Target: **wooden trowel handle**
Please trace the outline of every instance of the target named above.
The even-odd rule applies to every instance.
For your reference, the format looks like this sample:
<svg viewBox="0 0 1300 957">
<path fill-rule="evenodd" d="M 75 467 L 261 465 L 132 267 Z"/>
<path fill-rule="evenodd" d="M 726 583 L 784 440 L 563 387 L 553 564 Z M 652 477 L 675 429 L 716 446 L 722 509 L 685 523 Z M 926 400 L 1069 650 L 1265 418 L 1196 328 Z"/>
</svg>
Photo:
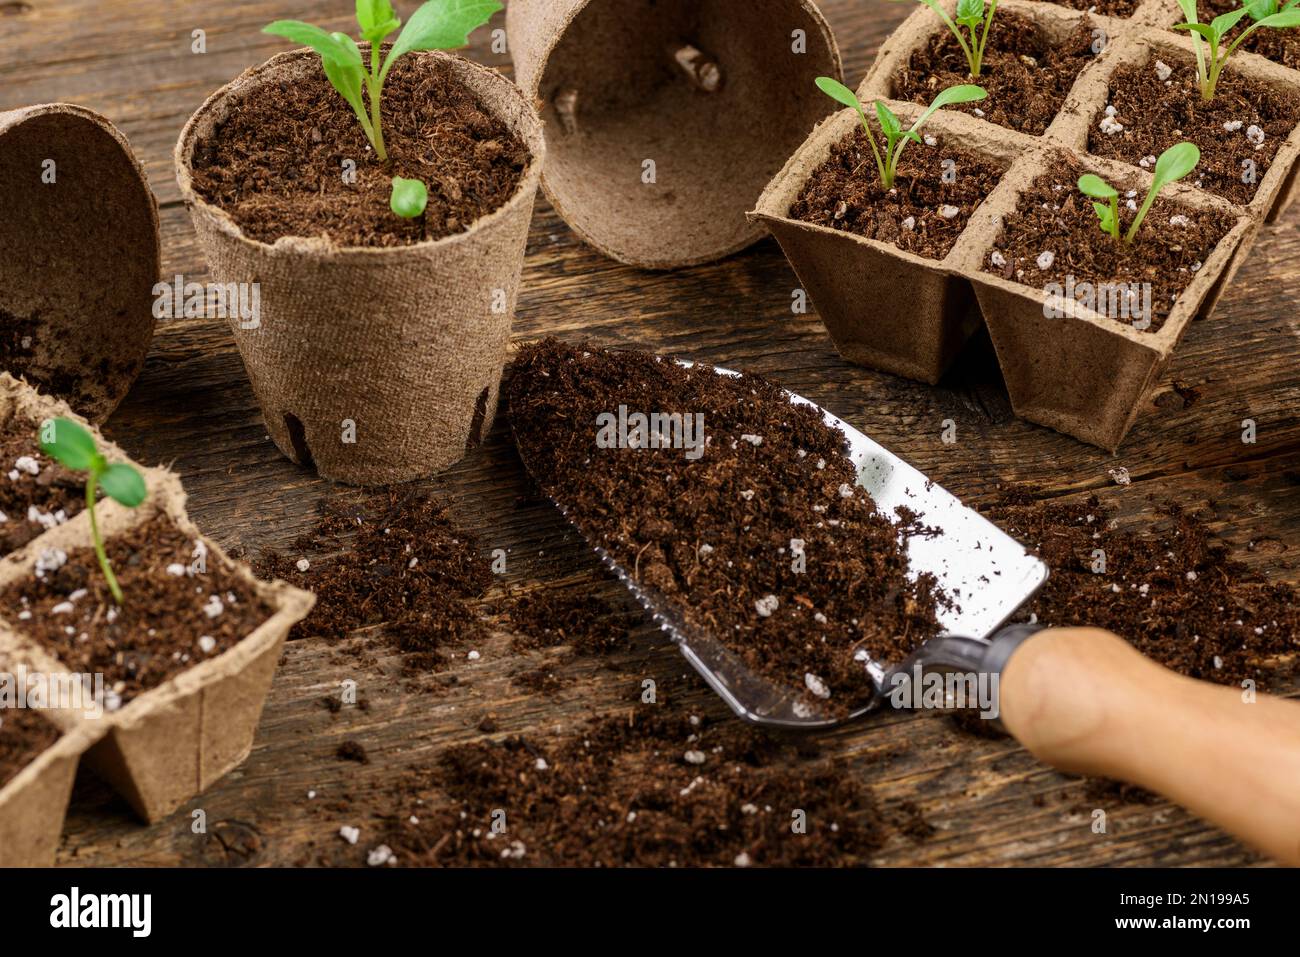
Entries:
<svg viewBox="0 0 1300 957">
<path fill-rule="evenodd" d="M 1230 686 L 1219 686 L 1186 678 L 1153 663 L 1117 636 L 1099 629 L 1071 628 L 1042 630 L 1019 645 L 1007 661 L 1000 680 L 1000 709 L 1003 726 L 1041 760 L 1065 771 L 1122 779 L 1161 794 L 1289 865 L 1300 865 L 1300 704 Z"/>
</svg>

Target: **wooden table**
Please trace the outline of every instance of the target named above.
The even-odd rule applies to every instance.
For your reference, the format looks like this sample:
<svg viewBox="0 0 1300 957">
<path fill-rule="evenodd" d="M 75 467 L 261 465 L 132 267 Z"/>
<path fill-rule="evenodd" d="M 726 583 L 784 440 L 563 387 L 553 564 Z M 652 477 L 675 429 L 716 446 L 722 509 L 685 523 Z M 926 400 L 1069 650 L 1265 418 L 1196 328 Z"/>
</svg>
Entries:
<svg viewBox="0 0 1300 957">
<path fill-rule="evenodd" d="M 1213 527 L 1239 549 L 1241 558 L 1281 580 L 1300 581 L 1294 548 L 1300 548 L 1300 322 L 1294 298 L 1300 286 L 1300 207 L 1264 234 L 1213 320 L 1195 322 L 1117 457 L 1014 418 L 985 338 L 938 387 L 930 388 L 849 365 L 838 357 L 815 315 L 791 315 L 795 276 L 772 240 L 723 262 L 669 274 L 646 273 L 614 263 L 589 250 L 540 199 L 530 239 L 515 341 L 548 334 L 674 353 L 769 375 L 843 416 L 961 496 L 979 499 L 1003 481 L 1035 482 L 1056 497 L 1098 493 L 1134 523 L 1152 519 L 1151 495 L 1213 510 Z M 642 673 L 686 668 L 658 633 L 642 626 L 608 669 L 580 659 L 568 667 L 579 679 L 552 698 L 520 693 L 507 678 L 517 667 L 503 634 L 472 664 L 461 661 L 459 686 L 436 699 L 403 696 L 395 657 L 363 668 L 320 641 L 292 642 L 277 676 L 253 754 L 244 766 L 157 827 L 141 827 L 121 802 L 90 780 L 79 785 L 60 860 L 86 865 L 281 864 L 340 859 L 339 822 L 306 794 L 364 796 L 448 745 L 480 737 L 475 725 L 485 710 L 496 712 L 501 734 L 551 731 L 618 708 Z M 211 90 L 285 46 L 258 31 L 271 19 L 297 17 L 348 30 L 352 0 L 132 3 L 121 0 L 0 0 L 0 109 L 64 99 L 102 111 L 126 133 L 146 166 L 161 206 L 165 274 L 202 280 L 207 270 L 171 173 L 171 150 L 183 123 Z M 1258 859 L 1249 850 L 1174 806 L 1108 803 L 1108 834 L 1092 834 L 1081 782 L 1046 769 L 1011 741 L 976 739 L 929 715 L 891 715 L 826 736 L 823 748 L 863 769 L 886 809 L 913 800 L 938 831 L 923 843 L 896 836 L 877 855 L 880 864 L 1240 864 Z M 162 323 L 142 377 L 106 432 L 145 464 L 169 463 L 183 475 L 194 520 L 226 546 L 285 545 L 311 525 L 314 504 L 332 486 L 284 459 L 268 439 L 238 354 L 223 320 L 175 320 Z M 483 448 L 428 486 L 452 501 L 454 515 L 490 548 L 509 547 L 512 558 L 501 588 L 535 588 L 580 583 L 609 598 L 621 593 L 552 510 L 533 499 L 501 424 Z M 849 82 L 861 78 L 880 40 L 911 8 L 879 0 L 821 0 L 845 55 Z M 357 680 L 372 707 L 331 716 L 319 703 L 348 677 Z M 333 752 L 346 737 L 365 743 L 369 765 L 339 762 Z M 508 58 L 489 53 L 482 38 L 469 55 L 509 71 Z M 1110 480 L 1108 468 L 1126 465 L 1134 482 L 1121 489 Z M 192 809 L 206 810 L 207 834 L 191 833 Z M 1257 421 L 1257 443 L 1242 444 L 1241 421 Z M 700 683 L 693 693 L 702 708 L 721 709 Z M 206 54 L 190 52 L 194 29 L 206 30 Z M 957 422 L 958 442 L 941 442 L 942 422 Z M 1174 389 L 1175 382 L 1202 393 L 1191 405 Z"/>
</svg>

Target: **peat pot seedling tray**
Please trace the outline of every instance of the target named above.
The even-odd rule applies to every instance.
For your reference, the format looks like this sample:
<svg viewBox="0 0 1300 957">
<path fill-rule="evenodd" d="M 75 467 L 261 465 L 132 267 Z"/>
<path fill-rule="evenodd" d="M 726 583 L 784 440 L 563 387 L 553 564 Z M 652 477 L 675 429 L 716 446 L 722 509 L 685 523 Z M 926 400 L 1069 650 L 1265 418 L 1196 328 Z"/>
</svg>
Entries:
<svg viewBox="0 0 1300 957">
<path fill-rule="evenodd" d="M 839 153 L 850 148 L 862 122 L 853 108 L 838 111 L 818 126 L 765 189 L 751 215 L 777 237 L 845 360 L 936 384 L 980 325 L 987 325 L 1016 415 L 1115 452 L 1191 321 L 1209 317 L 1264 223 L 1273 221 L 1295 199 L 1300 158 L 1300 71 L 1240 50 L 1230 59 L 1222 78 L 1214 113 L 1202 109 L 1197 132 L 1151 128 L 1153 114 L 1173 112 L 1181 83 L 1194 87 L 1194 42 L 1171 27 L 1183 18 L 1174 0 L 1100 4 L 1115 17 L 1045 2 L 1006 0 L 998 5 L 982 77 L 989 98 L 935 112 L 922 129 L 923 142 L 910 144 L 899 177 L 911 163 L 922 190 L 907 195 L 940 196 L 940 178 L 980 165 L 989 187 L 976 199 L 934 200 L 934 216 L 944 215 L 949 241 L 925 249 L 849 226 L 857 213 L 842 201 L 832 214 L 808 214 Z M 943 74 L 944 23 L 923 4 L 882 45 L 878 58 L 856 92 L 870 116 L 872 102 L 881 99 L 910 127 L 928 102 L 946 85 L 971 81 Z M 1116 188 L 1129 211 L 1144 201 L 1156 154 L 1181 139 L 1200 143 L 1201 163 L 1184 179 L 1162 189 L 1129 253 L 1093 255 L 1093 246 L 1116 241 L 1102 233 L 1076 179 L 1083 173 L 1097 174 Z M 1021 102 L 1024 79 L 1048 63 L 1057 73 Z M 994 53 L 1000 41 L 1017 83 L 997 79 Z M 1172 99 L 1170 110 L 1142 112 L 1147 93 L 1132 93 L 1150 83 L 1149 100 Z M 1022 236 L 1042 237 L 1043 249 L 1016 248 Z M 1060 224 L 1059 243 L 1034 220 Z"/>
<path fill-rule="evenodd" d="M 65 787 L 78 754 L 121 794 L 146 822 L 158 821 L 240 764 L 247 757 L 288 629 L 308 613 L 315 597 L 283 582 L 262 582 L 192 525 L 185 511 L 185 494 L 177 476 L 163 469 L 140 469 L 148 494 L 140 506 L 130 510 L 105 497 L 94 507 L 101 534 L 126 595 L 121 610 L 114 606 L 95 567 L 63 602 L 61 575 L 74 570 L 91 551 L 90 511 L 68 509 L 33 538 L 0 558 L 0 592 L 11 591 L 0 610 L 0 662 L 25 666 L 30 672 L 53 676 L 103 675 L 101 701 L 55 701 L 39 713 L 62 734 L 57 743 L 0 790 L 0 864 L 5 864 L 9 835 L 29 834 L 16 852 L 24 863 L 50 863 L 66 805 Z M 0 420 L 14 433 L 29 427 L 34 437 L 45 420 L 63 416 L 87 427 L 108 462 L 129 462 L 129 458 L 62 403 L 0 372 Z M 207 632 L 182 648 L 168 646 L 163 621 L 178 610 L 166 610 L 148 635 L 106 631 L 119 614 L 133 622 L 131 605 L 167 591 L 169 581 L 173 592 L 190 594 Z M 148 570 L 151 560 L 164 572 L 151 581 L 137 577 L 135 589 L 126 584 L 133 565 Z M 113 673 L 113 655 L 95 657 L 102 630 L 124 671 Z M 177 556 L 163 558 L 158 542 L 176 544 Z M 56 631 L 41 631 L 38 622 L 68 622 Z M 49 458 L 36 462 L 42 471 L 59 469 Z M 79 657 L 78 665 L 66 660 L 70 651 Z M 37 482 L 38 475 L 19 476 L 19 480 Z"/>
</svg>

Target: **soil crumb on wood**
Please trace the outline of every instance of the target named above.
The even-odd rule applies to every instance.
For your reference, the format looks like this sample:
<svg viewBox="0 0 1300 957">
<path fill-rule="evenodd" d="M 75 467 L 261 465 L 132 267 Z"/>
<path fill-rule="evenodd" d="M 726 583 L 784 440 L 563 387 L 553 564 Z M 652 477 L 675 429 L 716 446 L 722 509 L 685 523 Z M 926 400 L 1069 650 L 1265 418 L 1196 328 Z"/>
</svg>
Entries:
<svg viewBox="0 0 1300 957">
<path fill-rule="evenodd" d="M 936 582 L 929 574 L 910 582 L 898 524 L 877 511 L 846 454 L 845 438 L 806 406 L 794 406 L 779 388 L 758 376 L 724 377 L 703 366 L 690 368 L 646 354 L 571 347 L 550 339 L 523 349 L 513 366 L 509 395 L 510 416 L 521 454 L 541 488 L 560 503 L 590 543 L 605 549 L 645 589 L 662 596 L 690 627 L 717 639 L 802 708 L 830 713 L 862 703 L 874 690 L 863 661 L 896 662 L 936 631 Z M 707 443 L 697 441 L 689 459 L 684 428 L 678 432 L 678 448 L 650 448 L 630 431 L 621 444 L 603 416 L 618 416 L 620 407 L 627 413 L 675 415 L 698 426 L 701 415 Z"/>
<path fill-rule="evenodd" d="M 1154 52 L 1148 64 L 1120 68 L 1110 82 L 1109 101 L 1092 120 L 1087 147 L 1090 153 L 1139 165 L 1145 158 L 1150 165 L 1166 149 L 1184 140 L 1198 145 L 1201 161 L 1186 181 L 1240 205 L 1249 204 L 1282 144 L 1300 121 L 1300 90 L 1283 90 L 1245 77 L 1230 63 L 1219 80 L 1215 97 L 1209 103 L 1201 100 L 1193 58 Z"/>
<path fill-rule="evenodd" d="M 363 627 L 384 625 L 384 639 L 407 654 L 406 666 L 413 673 L 436 671 L 446 666 L 445 647 L 480 638 L 487 632 L 473 604 L 487 592 L 493 576 L 474 537 L 454 525 L 445 507 L 435 498 L 404 486 L 338 499 L 322 499 L 317 506 L 320 518 L 312 531 L 296 540 L 292 552 L 265 551 L 257 565 L 259 575 L 280 578 L 317 593 L 317 602 L 310 614 L 291 631 L 290 638 L 321 637 L 336 641 Z"/>
<path fill-rule="evenodd" d="M 976 82 L 989 93 L 985 100 L 946 108 L 980 115 L 992 123 L 1033 135 L 1042 135 L 1054 119 L 1079 72 L 1093 59 L 1093 22 L 1085 19 L 1063 42 L 1056 44 L 1029 17 L 999 8 L 993 21 L 979 79 L 972 82 L 966 57 L 952 33 L 935 17 L 935 32 L 892 79 L 893 98 L 929 104 L 939 92 L 951 86 Z"/>
<path fill-rule="evenodd" d="M 859 126 L 847 137 L 834 145 L 826 162 L 814 171 L 789 211 L 792 218 L 894 244 L 900 249 L 933 259 L 943 259 L 953 247 L 973 213 L 997 183 L 1005 168 L 962 148 L 945 144 L 936 138 L 909 145 L 903 155 L 893 189 L 882 187 L 866 132 Z M 943 181 L 948 169 L 952 171 L 952 182 Z"/>
<path fill-rule="evenodd" d="M 1202 520 L 1172 505 L 1164 507 L 1162 523 L 1141 531 L 1118 528 L 1113 522 L 1113 511 L 1094 497 L 1081 502 L 1035 501 L 1031 490 L 1012 490 L 997 504 L 983 509 L 984 514 L 1048 563 L 1052 573 L 1045 585 L 1022 612 L 1047 626 L 1095 626 L 1115 632 L 1153 660 L 1190 677 L 1236 686 L 1248 678 L 1264 689 L 1283 656 L 1300 653 L 1300 594 L 1288 584 L 1272 583 L 1230 558 L 1228 547 L 1216 541 Z M 1098 548 L 1105 554 L 1105 572 L 1093 572 Z"/>
<path fill-rule="evenodd" d="M 1295 69 L 1300 68 L 1300 30 L 1263 28 L 1254 31 L 1237 50 L 1259 54 L 1273 61 Z M 1209 23 L 1217 16 L 1231 12 L 1241 6 L 1238 0 L 1198 0 L 1198 22 Z M 1253 22 L 1248 15 L 1231 31 L 1226 35 L 1225 44 L 1231 44 Z M 1233 69 L 1231 59 L 1227 70 Z"/>
<path fill-rule="evenodd" d="M 0 708 L 0 790 L 42 753 L 57 741 L 59 732 L 37 712 L 24 708 Z"/>
<path fill-rule="evenodd" d="M 1091 200 L 1077 189 L 1078 178 L 1086 171 L 1063 156 L 1019 198 L 1016 209 L 1005 218 L 1002 231 L 985 260 L 983 270 L 1045 292 L 1050 283 L 1060 292 L 1073 288 L 1075 299 L 1108 318 L 1143 328 L 1142 321 L 1149 320 L 1146 331 L 1156 331 L 1164 324 L 1177 299 L 1202 268 L 1218 242 L 1234 225 L 1233 217 L 1217 210 L 1203 210 L 1159 198 L 1153 205 L 1132 244 L 1103 233 Z M 1135 183 L 1113 183 L 1120 192 L 1121 237 L 1125 234 L 1146 194 Z M 1104 297 L 1098 287 L 1109 287 Z M 1146 292 L 1150 297 L 1148 314 Z"/>
<path fill-rule="evenodd" d="M 396 246 L 433 240 L 465 231 L 478 219 L 505 204 L 515 192 L 530 161 L 527 146 L 456 79 L 449 66 L 433 55 L 408 54 L 397 61 L 384 85 L 382 124 L 389 163 L 380 163 L 353 112 L 319 70 L 300 81 L 270 84 L 237 106 L 208 139 L 195 145 L 193 184 L 198 196 L 228 212 L 248 237 L 271 244 L 283 236 L 327 236 L 340 246 Z M 389 206 L 393 176 L 423 180 L 429 192 L 424 215 L 408 221 L 395 215 Z M 344 162 L 355 162 L 356 183 L 344 182 Z M 362 45 L 364 59 L 369 62 L 368 45 Z"/>
<path fill-rule="evenodd" d="M 634 621 L 630 616 L 622 614 L 605 600 L 585 590 L 560 591 L 555 589 L 546 589 L 519 596 L 505 609 L 516 633 L 511 647 L 518 652 L 567 645 L 580 655 L 604 655 L 623 644 Z"/>
<path fill-rule="evenodd" d="M 233 647 L 272 615 L 273 610 L 235 570 L 204 550 L 205 571 L 194 568 L 201 544 L 179 529 L 171 519 L 161 514 L 105 543 L 106 552 L 125 598 L 123 606 L 116 605 L 91 547 L 68 551 L 48 549 L 38 557 L 41 575 L 13 583 L 0 596 L 6 620 L 22 635 L 31 636 L 75 674 L 104 674 L 107 710 L 112 710 L 195 665 L 218 656 Z"/>
<path fill-rule="evenodd" d="M 13 416 L 0 426 L 0 557 L 21 548 L 46 530 L 72 518 L 85 507 L 85 481 L 44 454 L 39 445 L 39 423 L 23 416 Z"/>
<path fill-rule="evenodd" d="M 383 840 L 403 866 L 557 866 L 610 867 L 862 865 L 885 840 L 876 800 L 859 775 L 838 762 L 806 759 L 791 743 L 727 719 L 719 723 L 666 704 L 643 705 L 627 714 L 594 720 L 568 736 L 535 739 L 517 736 L 456 747 L 444 752 L 434 770 L 415 770 L 401 783 Z M 804 834 L 791 826 L 800 811 Z M 505 832 L 493 833 L 494 819 L 505 825 Z"/>
</svg>

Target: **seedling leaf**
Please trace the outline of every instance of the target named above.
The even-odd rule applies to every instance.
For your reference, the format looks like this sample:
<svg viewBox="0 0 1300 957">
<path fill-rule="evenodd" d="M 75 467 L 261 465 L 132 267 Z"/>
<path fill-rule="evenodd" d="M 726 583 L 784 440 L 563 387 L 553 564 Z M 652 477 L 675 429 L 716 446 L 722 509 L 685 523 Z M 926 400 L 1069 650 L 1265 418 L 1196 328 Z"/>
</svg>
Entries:
<svg viewBox="0 0 1300 957">
<path fill-rule="evenodd" d="M 1078 187 L 1085 195 L 1097 199 L 1108 200 L 1117 198 L 1118 194 L 1116 190 L 1099 177 L 1092 174 L 1085 174 L 1078 180 Z"/>
<path fill-rule="evenodd" d="M 392 190 L 390 200 L 390 207 L 398 216 L 409 219 L 415 218 L 423 214 L 427 205 L 427 188 L 423 182 L 417 179 L 406 179 L 396 175 L 392 182 Z"/>
<path fill-rule="evenodd" d="M 139 506 L 145 499 L 147 491 L 142 475 L 133 467 L 124 463 L 115 463 L 107 466 L 100 476 L 99 483 L 107 495 L 124 506 L 132 508 Z"/>
<path fill-rule="evenodd" d="M 1289 8 L 1265 18 L 1255 25 L 1259 27 L 1284 28 L 1292 28 L 1300 26 L 1300 9 Z"/>
<path fill-rule="evenodd" d="M 1195 144 L 1184 142 L 1169 148 L 1159 157 L 1155 166 L 1152 190 L 1157 192 L 1168 184 L 1184 178 L 1195 168 L 1200 158 L 1199 148 Z"/>
<path fill-rule="evenodd" d="M 108 559 L 99 530 L 96 513 L 96 491 L 102 487 L 106 494 L 125 506 L 134 508 L 142 503 L 148 492 L 143 478 L 133 466 L 123 463 L 108 464 L 97 448 L 93 436 L 77 423 L 65 418 L 56 418 L 42 423 L 39 440 L 42 450 L 71 470 L 86 473 L 85 497 L 93 547 L 99 564 L 116 603 L 122 605 L 123 595 Z"/>
<path fill-rule="evenodd" d="M 373 43 L 380 43 L 401 25 L 400 18 L 396 16 L 390 0 L 356 0 L 356 16 L 363 38 Z"/>
<path fill-rule="evenodd" d="M 496 0 L 429 0 L 413 13 L 392 47 L 384 68 L 385 74 L 391 63 L 407 52 L 436 49 L 446 50 L 459 48 L 468 44 L 468 36 L 504 7 Z"/>
<path fill-rule="evenodd" d="M 341 67 L 347 67 L 351 61 L 347 49 L 341 46 L 333 35 L 318 27 L 299 21 L 286 20 L 274 22 L 263 28 L 264 33 L 281 36 L 299 44 L 307 46 L 319 53 L 323 59 L 332 62 Z"/>
<path fill-rule="evenodd" d="M 878 120 L 888 142 L 892 143 L 901 131 L 901 125 L 897 116 L 881 101 L 875 101 L 875 108 Z"/>
<path fill-rule="evenodd" d="M 53 441 L 48 443 L 43 440 L 40 444 L 43 451 L 72 471 L 87 471 L 92 469 L 99 457 L 93 436 L 77 423 L 65 418 L 57 418 L 52 421 Z"/>
</svg>

